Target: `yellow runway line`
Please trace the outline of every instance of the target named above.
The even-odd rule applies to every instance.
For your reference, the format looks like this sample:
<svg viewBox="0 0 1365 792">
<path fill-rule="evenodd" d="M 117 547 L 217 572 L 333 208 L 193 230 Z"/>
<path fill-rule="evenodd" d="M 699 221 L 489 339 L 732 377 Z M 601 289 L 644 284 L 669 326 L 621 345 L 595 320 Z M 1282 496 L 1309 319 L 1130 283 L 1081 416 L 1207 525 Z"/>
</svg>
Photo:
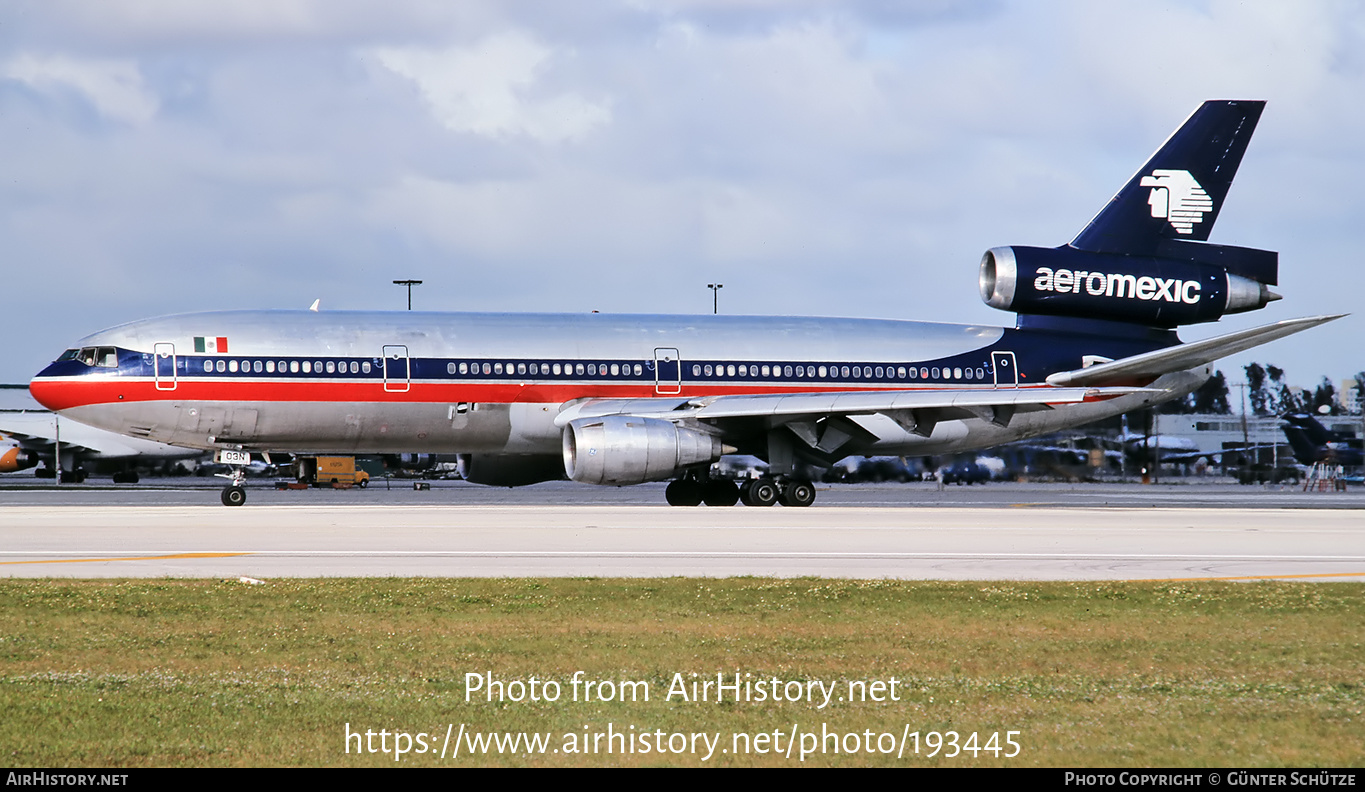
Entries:
<svg viewBox="0 0 1365 792">
<path fill-rule="evenodd" d="M 226 553 L 189 553 L 153 556 L 64 559 L 9 561 L 0 562 L 0 565 L 37 564 L 58 563 L 75 563 L 123 561 L 162 560 L 208 558 L 221 558 L 243 556 L 253 554 L 248 552 L 228 552 Z"/>
<path fill-rule="evenodd" d="M 1161 578 L 1132 580 L 1127 582 L 1185 582 L 1218 581 L 1261 580 L 1298 579 L 1348 577 L 1360 577 L 1365 576 L 1365 571 L 1355 573 L 1325 573 L 1290 575 L 1259 575 L 1228 577 Z"/>
</svg>

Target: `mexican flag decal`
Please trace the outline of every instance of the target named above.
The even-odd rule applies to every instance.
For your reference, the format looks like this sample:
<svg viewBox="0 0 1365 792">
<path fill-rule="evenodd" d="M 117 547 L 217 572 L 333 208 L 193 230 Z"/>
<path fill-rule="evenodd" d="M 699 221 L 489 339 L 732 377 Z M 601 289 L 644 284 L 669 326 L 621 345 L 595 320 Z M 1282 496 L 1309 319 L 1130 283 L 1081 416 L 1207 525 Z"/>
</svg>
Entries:
<svg viewBox="0 0 1365 792">
<path fill-rule="evenodd" d="M 228 352 L 228 341 L 226 337 L 194 337 L 194 348 L 196 353 L 215 353 L 224 354 Z"/>
</svg>

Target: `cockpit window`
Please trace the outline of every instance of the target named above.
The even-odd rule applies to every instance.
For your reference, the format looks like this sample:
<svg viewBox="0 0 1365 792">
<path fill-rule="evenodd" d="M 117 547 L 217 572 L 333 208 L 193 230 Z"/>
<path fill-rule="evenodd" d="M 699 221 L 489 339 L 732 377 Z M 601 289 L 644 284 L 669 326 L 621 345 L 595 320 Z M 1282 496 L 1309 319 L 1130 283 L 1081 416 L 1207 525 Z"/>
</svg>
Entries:
<svg viewBox="0 0 1365 792">
<path fill-rule="evenodd" d="M 114 347 L 84 347 L 86 348 L 66 350 L 57 360 L 61 361 L 75 359 L 89 366 L 108 368 L 118 368 L 117 349 Z"/>
</svg>

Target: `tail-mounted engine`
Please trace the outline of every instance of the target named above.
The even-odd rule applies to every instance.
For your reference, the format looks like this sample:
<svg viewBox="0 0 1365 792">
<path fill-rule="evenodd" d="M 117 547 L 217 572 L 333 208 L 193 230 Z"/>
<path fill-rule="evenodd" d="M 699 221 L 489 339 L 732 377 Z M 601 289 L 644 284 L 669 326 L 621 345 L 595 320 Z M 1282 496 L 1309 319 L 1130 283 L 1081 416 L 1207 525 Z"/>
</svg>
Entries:
<svg viewBox="0 0 1365 792">
<path fill-rule="evenodd" d="M 1090 252 L 1067 246 L 1057 248 L 1001 247 L 988 250 L 981 261 L 979 283 L 982 299 L 991 307 L 1027 314 L 1115 320 L 1164 327 L 1215 321 L 1223 315 L 1259 309 L 1281 297 L 1267 287 L 1277 283 L 1278 254 L 1270 251 L 1166 240 L 1158 256 L 1136 256 Z"/>
</svg>

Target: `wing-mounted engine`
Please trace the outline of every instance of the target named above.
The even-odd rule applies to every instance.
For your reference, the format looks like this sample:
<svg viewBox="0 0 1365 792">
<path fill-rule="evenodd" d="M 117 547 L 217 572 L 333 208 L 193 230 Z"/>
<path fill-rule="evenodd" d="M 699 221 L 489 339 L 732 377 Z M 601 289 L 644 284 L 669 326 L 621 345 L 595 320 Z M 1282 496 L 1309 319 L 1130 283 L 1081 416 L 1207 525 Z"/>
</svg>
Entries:
<svg viewBox="0 0 1365 792">
<path fill-rule="evenodd" d="M 1165 327 L 1215 321 L 1224 315 L 1259 309 L 1281 297 L 1267 287 L 1277 282 L 1278 254 L 1272 251 L 1172 241 L 1159 246 L 1166 255 L 1140 256 L 1091 252 L 1068 246 L 1045 248 L 1017 246 L 992 248 L 985 253 L 980 264 L 979 284 L 982 300 L 992 307 L 1024 314 L 1113 320 Z"/>
<path fill-rule="evenodd" d="M 14 472 L 35 466 L 39 461 L 36 455 L 30 453 L 21 447 L 16 442 L 0 440 L 0 472 Z"/>
<path fill-rule="evenodd" d="M 563 465 L 565 474 L 572 480 L 591 484 L 624 485 L 675 478 L 691 466 L 714 463 L 726 452 L 720 438 L 705 432 L 681 426 L 669 420 L 623 415 L 576 419 L 567 424 L 563 436 Z"/>
</svg>

